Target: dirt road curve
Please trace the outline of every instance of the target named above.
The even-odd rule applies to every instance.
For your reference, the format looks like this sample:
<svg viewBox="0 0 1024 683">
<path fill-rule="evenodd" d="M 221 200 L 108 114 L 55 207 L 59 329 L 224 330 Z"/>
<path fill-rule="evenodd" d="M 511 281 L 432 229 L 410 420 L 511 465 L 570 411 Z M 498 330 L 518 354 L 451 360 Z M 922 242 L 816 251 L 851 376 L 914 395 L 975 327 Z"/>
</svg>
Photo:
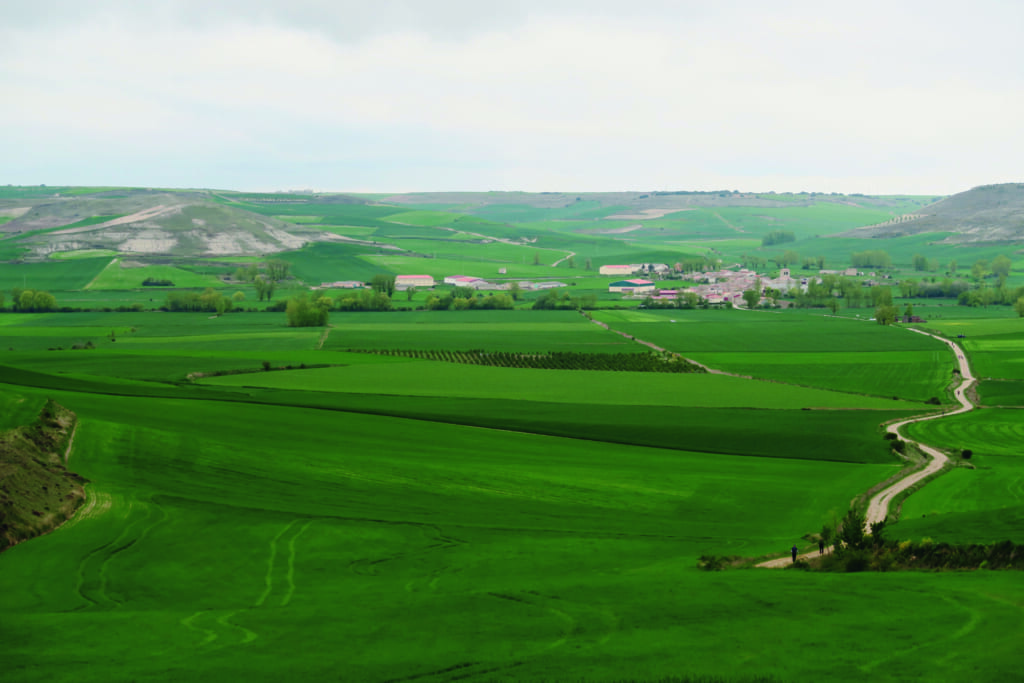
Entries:
<svg viewBox="0 0 1024 683">
<path fill-rule="evenodd" d="M 919 442 L 907 440 L 916 445 L 932 458 L 925 469 L 910 475 L 877 494 L 871 499 L 866 515 L 866 523 L 870 529 L 870 524 L 884 520 L 887 515 L 890 501 L 898 494 L 939 470 L 948 463 L 948 458 L 938 450 Z M 962 381 L 954 393 L 956 400 L 962 405 L 958 409 L 941 414 L 914 418 L 891 424 L 886 428 L 889 433 L 898 433 L 899 428 L 906 424 L 945 417 L 970 411 L 974 408 L 966 396 L 967 389 L 975 380 L 962 350 L 955 342 L 932 335 L 928 335 L 940 340 L 950 346 L 957 358 Z M 929 334 L 911 327 L 911 331 L 923 334 Z"/>
<path fill-rule="evenodd" d="M 886 519 L 890 502 L 895 496 L 938 471 L 948 463 L 947 456 L 933 447 L 907 439 L 932 458 L 925 469 L 918 471 L 895 483 L 877 494 L 870 500 L 866 516 L 866 528 L 870 531 L 870 524 Z M 913 332 L 933 337 L 950 346 L 956 357 L 962 380 L 961 384 L 954 390 L 954 395 L 961 407 L 949 412 L 907 419 L 887 426 L 887 432 L 897 433 L 902 426 L 915 422 L 942 418 L 970 411 L 974 407 L 966 397 L 967 388 L 975 381 L 963 351 L 955 342 L 912 328 L 907 328 Z M 792 563 L 792 557 L 788 555 L 761 563 L 757 567 L 772 568 L 784 567 Z M 811 552 L 799 555 L 797 559 L 807 559 L 818 554 L 816 550 Z"/>
</svg>

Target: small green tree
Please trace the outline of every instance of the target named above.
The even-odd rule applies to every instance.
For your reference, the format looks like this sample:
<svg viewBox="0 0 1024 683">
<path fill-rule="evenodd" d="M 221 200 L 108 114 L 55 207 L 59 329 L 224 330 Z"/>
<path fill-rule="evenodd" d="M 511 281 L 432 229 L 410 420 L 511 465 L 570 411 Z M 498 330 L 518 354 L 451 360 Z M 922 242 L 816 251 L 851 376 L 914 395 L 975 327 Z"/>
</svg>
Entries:
<svg viewBox="0 0 1024 683">
<path fill-rule="evenodd" d="M 311 301 L 307 293 L 303 292 L 289 299 L 285 311 L 289 326 L 296 327 L 322 326 L 327 324 L 330 304 L 330 300 L 325 296 L 316 301 Z"/>
<path fill-rule="evenodd" d="M 897 313 L 897 309 L 891 305 L 883 305 L 876 308 L 875 315 L 876 322 L 880 325 L 888 325 L 892 324 L 896 321 Z"/>
<path fill-rule="evenodd" d="M 535 250 L 533 256 L 533 265 L 541 265 L 541 259 L 540 252 Z"/>
<path fill-rule="evenodd" d="M 742 296 L 748 308 L 752 309 L 756 308 L 760 300 L 760 293 L 752 288 L 743 292 Z"/>
<path fill-rule="evenodd" d="M 993 274 L 999 277 L 1005 278 L 1008 277 L 1012 266 L 1012 262 L 1010 258 L 1004 255 L 999 255 L 992 260 L 990 268 Z"/>
<path fill-rule="evenodd" d="M 393 296 L 395 289 L 395 277 L 391 275 L 378 274 L 373 277 L 371 284 L 373 291 L 386 294 L 389 297 Z"/>
<path fill-rule="evenodd" d="M 865 518 L 863 514 L 854 509 L 850 509 L 846 514 L 842 520 L 838 534 L 838 540 L 842 542 L 844 546 L 854 549 L 859 549 L 864 547 L 865 541 Z"/>
<path fill-rule="evenodd" d="M 410 286 L 405 289 L 406 293 L 407 301 L 411 302 L 418 289 L 414 286 Z"/>
<path fill-rule="evenodd" d="M 589 271 L 592 270 L 592 260 L 588 257 L 585 262 L 585 270 Z"/>
<path fill-rule="evenodd" d="M 245 296 L 244 292 L 240 291 L 236 291 L 232 296 L 232 301 L 235 303 L 241 303 L 245 301 Z"/>
<path fill-rule="evenodd" d="M 519 301 L 521 296 L 521 287 L 518 281 L 512 281 L 509 286 L 509 293 L 513 301 Z"/>
<path fill-rule="evenodd" d="M 266 298 L 268 298 L 269 284 L 268 280 L 261 275 L 258 275 L 253 278 L 253 284 L 256 290 L 259 301 L 263 301 Z"/>
<path fill-rule="evenodd" d="M 1020 297 L 1014 304 L 1014 310 L 1018 313 L 1019 317 L 1024 317 L 1024 297 Z"/>
<path fill-rule="evenodd" d="M 277 281 L 284 280 L 288 275 L 290 268 L 290 264 L 286 261 L 279 259 L 272 259 L 266 262 L 266 268 L 269 279 L 276 282 Z"/>
</svg>

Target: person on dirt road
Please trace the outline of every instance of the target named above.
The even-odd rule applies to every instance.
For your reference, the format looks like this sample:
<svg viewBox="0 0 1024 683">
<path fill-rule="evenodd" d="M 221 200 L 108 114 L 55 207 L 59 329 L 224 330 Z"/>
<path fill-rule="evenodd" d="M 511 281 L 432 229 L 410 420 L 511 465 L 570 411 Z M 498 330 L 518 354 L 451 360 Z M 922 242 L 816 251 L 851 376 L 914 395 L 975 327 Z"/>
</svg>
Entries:
<svg viewBox="0 0 1024 683">
<path fill-rule="evenodd" d="M 794 563 L 795 563 L 797 557 L 798 549 L 796 545 L 793 545 L 791 549 L 792 558 Z"/>
<path fill-rule="evenodd" d="M 818 546 L 819 544 L 819 555 L 823 555 L 824 551 L 825 543 L 823 539 L 819 539 Z"/>
</svg>

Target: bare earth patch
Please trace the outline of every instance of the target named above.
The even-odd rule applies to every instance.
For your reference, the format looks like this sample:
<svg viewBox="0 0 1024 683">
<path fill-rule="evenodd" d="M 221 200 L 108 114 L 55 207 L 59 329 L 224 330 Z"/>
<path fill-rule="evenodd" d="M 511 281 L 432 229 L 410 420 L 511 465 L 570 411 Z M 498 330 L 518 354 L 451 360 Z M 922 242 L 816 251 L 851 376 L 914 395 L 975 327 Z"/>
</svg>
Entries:
<svg viewBox="0 0 1024 683">
<path fill-rule="evenodd" d="M 660 218 L 670 214 L 685 211 L 692 211 L 692 208 L 674 209 L 644 209 L 637 212 L 617 214 L 605 217 L 605 220 L 648 220 Z"/>
</svg>

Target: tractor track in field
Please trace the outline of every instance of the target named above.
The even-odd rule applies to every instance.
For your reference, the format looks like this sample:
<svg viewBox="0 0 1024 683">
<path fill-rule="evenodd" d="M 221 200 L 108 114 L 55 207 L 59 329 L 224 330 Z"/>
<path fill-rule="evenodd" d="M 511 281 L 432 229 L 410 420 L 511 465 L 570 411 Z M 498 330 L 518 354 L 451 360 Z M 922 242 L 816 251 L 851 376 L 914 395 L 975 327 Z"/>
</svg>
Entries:
<svg viewBox="0 0 1024 683">
<path fill-rule="evenodd" d="M 386 554 L 375 558 L 357 558 L 349 563 L 349 570 L 353 573 L 360 576 L 376 576 L 378 567 L 383 564 L 438 551 L 452 549 L 468 542 L 445 534 L 435 524 L 411 522 L 384 522 L 390 525 L 397 525 L 410 526 L 426 538 L 428 544 L 411 550 L 395 553 Z M 427 587 L 432 590 L 436 589 L 436 585 L 441 571 L 437 571 L 427 576 Z M 413 590 L 416 578 L 406 583 L 405 588 L 407 592 L 418 592 Z"/>
<path fill-rule="evenodd" d="M 79 564 L 76 591 L 89 604 L 80 606 L 73 611 L 96 608 L 105 609 L 114 609 L 124 603 L 124 596 L 112 589 L 110 585 L 109 571 L 110 565 L 114 559 L 146 538 L 154 528 L 167 519 L 167 514 L 161 507 L 151 502 L 143 503 L 139 501 L 145 507 L 145 514 L 126 525 L 117 537 L 97 547 L 84 556 Z M 159 513 L 159 518 L 151 521 L 154 516 L 154 507 Z M 129 516 L 135 504 L 129 503 Z M 109 509 L 113 503 L 108 503 L 103 510 Z"/>
<path fill-rule="evenodd" d="M 547 595 L 531 590 L 480 592 L 479 597 L 503 601 L 513 609 L 524 609 L 545 614 L 557 624 L 557 632 L 553 640 L 542 644 L 531 652 L 525 652 L 515 660 L 503 664 L 495 662 L 465 661 L 457 662 L 446 667 L 386 680 L 384 683 L 440 683 L 479 678 L 491 681 L 495 675 L 504 680 L 503 676 L 533 659 L 571 645 L 580 653 L 605 644 L 619 628 L 620 619 L 608 610 L 578 603 L 552 595 Z"/>
</svg>

